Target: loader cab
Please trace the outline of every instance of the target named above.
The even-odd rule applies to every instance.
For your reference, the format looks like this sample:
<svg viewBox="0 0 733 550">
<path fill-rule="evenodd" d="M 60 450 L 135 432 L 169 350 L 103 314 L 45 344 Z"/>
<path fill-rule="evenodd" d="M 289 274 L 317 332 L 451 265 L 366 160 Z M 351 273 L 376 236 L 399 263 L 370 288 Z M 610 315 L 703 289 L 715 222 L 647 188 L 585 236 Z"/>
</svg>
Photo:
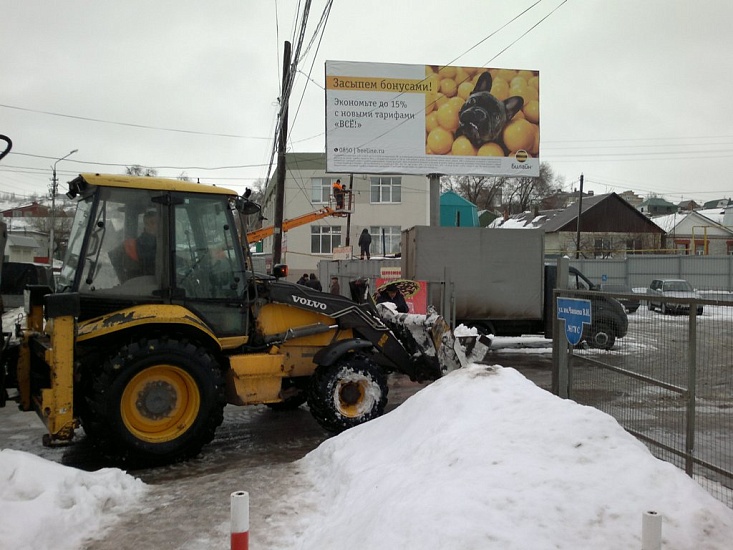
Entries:
<svg viewBox="0 0 733 550">
<path fill-rule="evenodd" d="M 247 278 L 242 248 L 237 232 L 232 209 L 236 193 L 216 188 L 163 179 L 83 175 L 70 183 L 70 194 L 76 194 L 77 210 L 70 233 L 68 248 L 56 288 L 61 292 L 79 292 L 83 320 L 141 304 L 177 304 L 188 308 L 205 321 L 217 336 L 245 334 L 247 320 L 238 306 L 244 298 Z"/>
</svg>

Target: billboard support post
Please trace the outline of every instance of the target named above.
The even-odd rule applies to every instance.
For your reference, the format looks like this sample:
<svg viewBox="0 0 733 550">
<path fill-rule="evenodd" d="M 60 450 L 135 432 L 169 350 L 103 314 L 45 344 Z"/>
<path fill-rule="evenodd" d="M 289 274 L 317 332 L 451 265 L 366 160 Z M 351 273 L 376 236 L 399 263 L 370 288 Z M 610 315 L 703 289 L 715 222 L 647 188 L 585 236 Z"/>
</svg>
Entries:
<svg viewBox="0 0 733 550">
<path fill-rule="evenodd" d="M 429 174 L 429 186 L 430 190 L 429 195 L 430 207 L 430 226 L 436 227 L 440 226 L 440 174 Z"/>
</svg>

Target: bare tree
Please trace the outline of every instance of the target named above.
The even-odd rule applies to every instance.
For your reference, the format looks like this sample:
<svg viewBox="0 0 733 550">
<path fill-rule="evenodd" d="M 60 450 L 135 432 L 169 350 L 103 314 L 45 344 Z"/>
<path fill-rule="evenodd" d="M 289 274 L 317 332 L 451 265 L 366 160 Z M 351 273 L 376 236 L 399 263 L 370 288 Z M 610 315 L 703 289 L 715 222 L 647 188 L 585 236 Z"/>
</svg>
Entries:
<svg viewBox="0 0 733 550">
<path fill-rule="evenodd" d="M 452 191 L 474 204 L 480 209 L 492 209 L 497 207 L 502 201 L 502 189 L 506 182 L 507 177 L 464 176 L 443 176 L 441 179 L 441 187 L 443 191 Z"/>
<path fill-rule="evenodd" d="M 504 206 L 508 209 L 510 213 L 517 213 L 527 211 L 534 205 L 538 205 L 542 199 L 551 195 L 556 192 L 555 174 L 549 164 L 545 163 L 541 163 L 539 177 L 526 177 L 508 178 L 505 186 L 504 199 Z"/>
<path fill-rule="evenodd" d="M 250 196 L 250 200 L 256 203 L 261 205 L 264 199 L 265 192 L 266 186 L 266 179 L 259 179 L 255 180 L 250 188 L 252 192 Z"/>
<path fill-rule="evenodd" d="M 502 207 L 512 213 L 525 211 L 540 203 L 543 198 L 550 196 L 563 186 L 563 178 L 555 176 L 554 172 L 548 163 L 541 163 L 539 177 L 473 176 L 441 176 L 441 190 L 446 191 L 452 191 L 473 203 L 480 209 L 496 209 Z"/>
</svg>

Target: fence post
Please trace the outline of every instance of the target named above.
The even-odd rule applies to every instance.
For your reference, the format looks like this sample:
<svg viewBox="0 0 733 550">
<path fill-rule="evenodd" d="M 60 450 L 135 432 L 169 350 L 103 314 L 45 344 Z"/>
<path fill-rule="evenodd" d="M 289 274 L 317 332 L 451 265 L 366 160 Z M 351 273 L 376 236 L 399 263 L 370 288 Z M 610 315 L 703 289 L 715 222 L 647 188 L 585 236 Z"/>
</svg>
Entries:
<svg viewBox="0 0 733 550">
<path fill-rule="evenodd" d="M 570 394 L 570 389 L 569 385 L 570 379 L 569 373 L 570 363 L 569 357 L 572 349 L 563 332 L 560 321 L 557 317 L 557 294 L 551 289 L 545 288 L 545 292 L 550 292 L 552 296 L 551 305 L 552 324 L 553 330 L 553 362 L 552 393 L 562 398 L 568 398 Z M 569 259 L 565 257 L 557 259 L 555 289 L 567 289 L 569 272 Z"/>
<path fill-rule="evenodd" d="M 686 416 L 685 467 L 685 472 L 692 478 L 694 465 L 693 458 L 695 448 L 696 392 L 696 360 L 697 338 L 697 305 L 694 300 L 689 306 L 688 355 L 687 405 Z"/>
<path fill-rule="evenodd" d="M 248 492 L 242 491 L 232 492 L 230 497 L 231 503 L 231 533 L 230 550 L 248 550 L 249 546 L 249 496 Z"/>
</svg>

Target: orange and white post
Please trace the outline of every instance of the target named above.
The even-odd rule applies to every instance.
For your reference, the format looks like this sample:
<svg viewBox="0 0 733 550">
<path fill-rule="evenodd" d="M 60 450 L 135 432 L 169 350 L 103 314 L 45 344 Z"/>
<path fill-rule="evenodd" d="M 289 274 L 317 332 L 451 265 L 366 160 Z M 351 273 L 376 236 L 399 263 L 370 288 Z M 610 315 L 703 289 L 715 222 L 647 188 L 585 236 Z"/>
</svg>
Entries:
<svg viewBox="0 0 733 550">
<path fill-rule="evenodd" d="M 249 550 L 249 492 L 241 491 L 231 493 L 231 550 Z"/>
</svg>

